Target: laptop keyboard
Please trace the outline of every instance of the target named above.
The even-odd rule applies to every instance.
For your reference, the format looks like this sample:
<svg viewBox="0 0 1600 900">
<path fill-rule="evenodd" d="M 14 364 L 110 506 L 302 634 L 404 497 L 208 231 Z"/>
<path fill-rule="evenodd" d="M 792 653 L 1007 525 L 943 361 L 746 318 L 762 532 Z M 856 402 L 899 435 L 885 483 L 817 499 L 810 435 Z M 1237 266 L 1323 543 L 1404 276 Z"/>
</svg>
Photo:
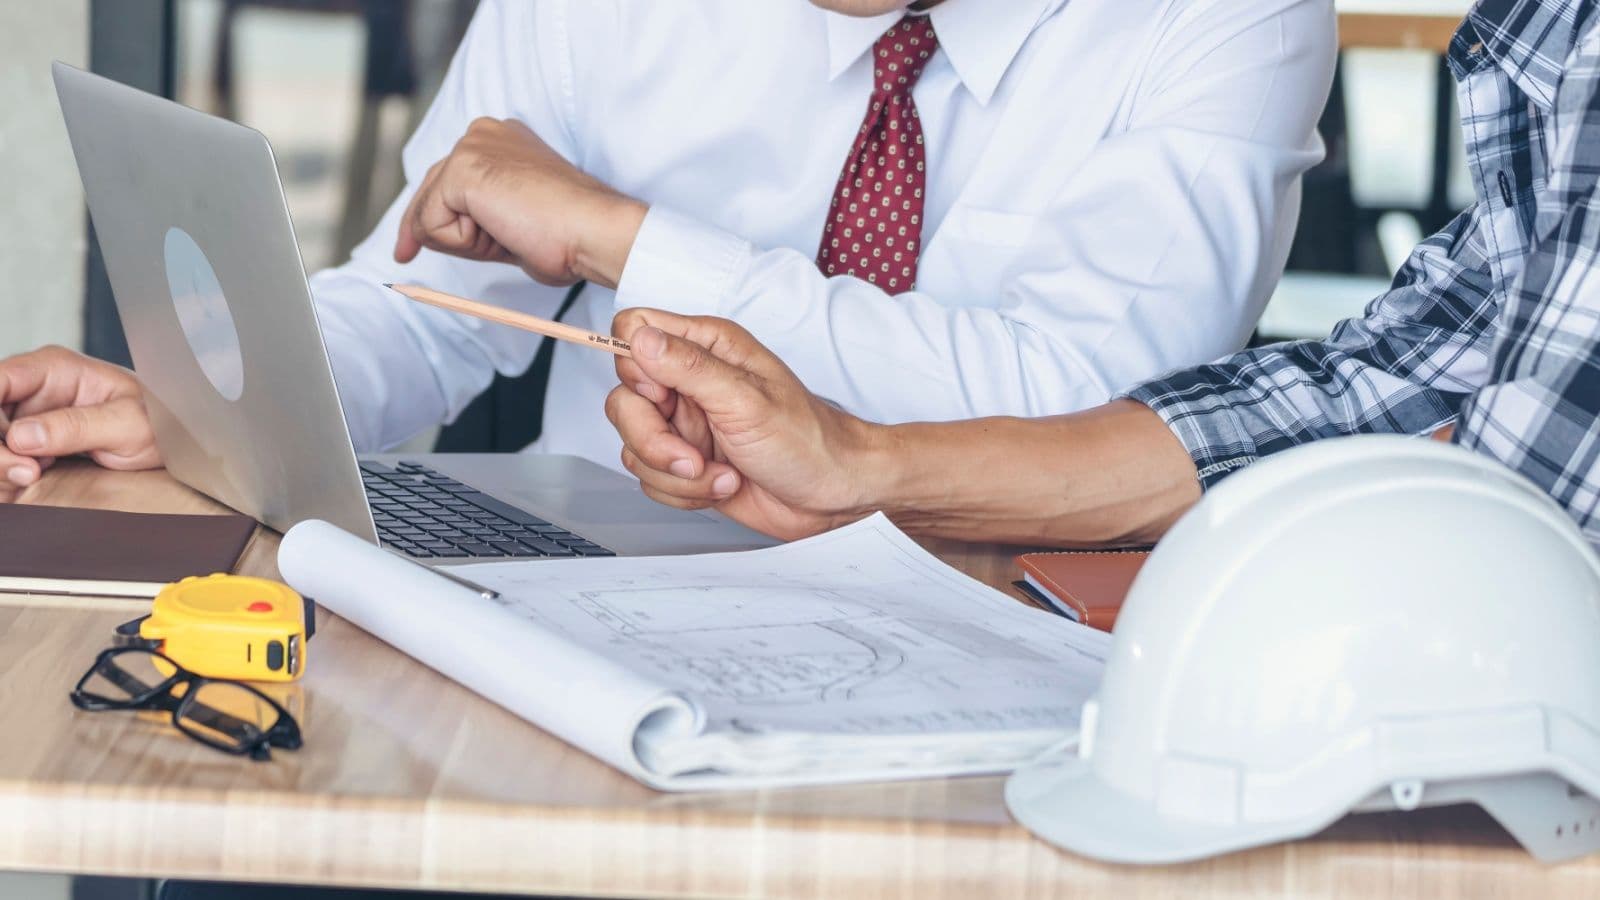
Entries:
<svg viewBox="0 0 1600 900">
<path fill-rule="evenodd" d="M 613 552 L 589 540 L 481 492 L 417 462 L 401 461 L 393 467 L 370 461 L 359 462 L 381 544 L 415 557 L 462 558 L 532 558 L 614 556 Z"/>
</svg>

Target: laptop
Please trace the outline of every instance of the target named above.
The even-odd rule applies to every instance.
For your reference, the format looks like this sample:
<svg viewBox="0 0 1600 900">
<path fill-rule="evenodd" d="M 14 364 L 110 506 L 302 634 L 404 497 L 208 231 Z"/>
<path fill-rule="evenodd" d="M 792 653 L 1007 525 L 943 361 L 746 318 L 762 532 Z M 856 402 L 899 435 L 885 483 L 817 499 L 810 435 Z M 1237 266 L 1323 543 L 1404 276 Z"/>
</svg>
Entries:
<svg viewBox="0 0 1600 900">
<path fill-rule="evenodd" d="M 673 510 L 647 499 L 632 479 L 579 457 L 536 454 L 436 454 L 360 456 L 354 452 L 270 146 L 263 134 L 57 62 L 54 80 L 106 268 L 163 458 L 177 479 L 281 532 L 304 519 L 320 519 L 429 564 L 446 564 L 499 559 L 702 553 L 770 546 L 774 541 L 714 513 Z"/>
</svg>

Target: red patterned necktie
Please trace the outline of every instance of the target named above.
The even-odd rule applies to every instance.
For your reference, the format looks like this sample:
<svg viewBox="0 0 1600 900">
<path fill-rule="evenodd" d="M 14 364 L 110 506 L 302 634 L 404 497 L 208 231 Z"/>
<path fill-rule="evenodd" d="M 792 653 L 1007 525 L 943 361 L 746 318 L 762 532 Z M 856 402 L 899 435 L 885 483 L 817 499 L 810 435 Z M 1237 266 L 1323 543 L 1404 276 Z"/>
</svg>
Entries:
<svg viewBox="0 0 1600 900">
<path fill-rule="evenodd" d="M 874 84 L 868 110 L 837 183 L 817 258 L 819 267 L 829 276 L 844 275 L 862 278 L 894 295 L 914 288 L 920 249 L 926 179 L 922 130 L 911 92 L 936 48 L 938 39 L 927 16 L 907 16 L 885 33 L 873 46 Z"/>
</svg>

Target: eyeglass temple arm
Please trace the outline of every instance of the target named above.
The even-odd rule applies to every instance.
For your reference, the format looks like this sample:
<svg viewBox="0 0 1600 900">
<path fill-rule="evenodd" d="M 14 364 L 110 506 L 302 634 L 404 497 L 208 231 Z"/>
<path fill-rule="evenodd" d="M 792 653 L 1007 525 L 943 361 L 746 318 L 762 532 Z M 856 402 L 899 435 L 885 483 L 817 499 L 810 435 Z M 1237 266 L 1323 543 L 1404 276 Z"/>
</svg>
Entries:
<svg viewBox="0 0 1600 900">
<path fill-rule="evenodd" d="M 100 675 L 121 689 L 127 692 L 130 697 L 137 697 L 156 690 L 159 686 L 146 683 L 116 664 L 114 659 L 106 659 L 98 667 Z"/>
</svg>

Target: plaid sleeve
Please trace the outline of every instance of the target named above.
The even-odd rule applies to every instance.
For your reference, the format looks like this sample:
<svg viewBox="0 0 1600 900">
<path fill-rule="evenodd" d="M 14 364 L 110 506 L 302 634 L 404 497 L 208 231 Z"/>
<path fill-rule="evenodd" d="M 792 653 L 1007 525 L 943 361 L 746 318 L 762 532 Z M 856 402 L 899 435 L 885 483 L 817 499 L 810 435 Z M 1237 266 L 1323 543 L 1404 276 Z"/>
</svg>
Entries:
<svg viewBox="0 0 1600 900">
<path fill-rule="evenodd" d="M 1480 219 L 1471 209 L 1414 250 L 1389 291 L 1372 301 L 1362 317 L 1341 323 L 1329 340 L 1291 342 L 1249 350 L 1209 365 L 1168 374 L 1126 394 L 1158 413 L 1188 449 L 1206 487 L 1262 456 L 1325 437 L 1372 432 L 1416 434 L 1426 432 L 1454 419 L 1463 399 L 1484 380 L 1497 311 Z"/>
<path fill-rule="evenodd" d="M 1457 441 L 1496 458 L 1532 479 L 1570 512 L 1592 542 L 1600 543 L 1600 326 L 1600 199 L 1596 190 L 1600 175 L 1600 30 L 1579 44 L 1568 64 L 1555 99 L 1550 156 L 1551 178 L 1539 199 L 1533 248 L 1519 279 L 1508 290 L 1500 333 L 1493 349 L 1489 383 L 1466 403 Z"/>
</svg>

